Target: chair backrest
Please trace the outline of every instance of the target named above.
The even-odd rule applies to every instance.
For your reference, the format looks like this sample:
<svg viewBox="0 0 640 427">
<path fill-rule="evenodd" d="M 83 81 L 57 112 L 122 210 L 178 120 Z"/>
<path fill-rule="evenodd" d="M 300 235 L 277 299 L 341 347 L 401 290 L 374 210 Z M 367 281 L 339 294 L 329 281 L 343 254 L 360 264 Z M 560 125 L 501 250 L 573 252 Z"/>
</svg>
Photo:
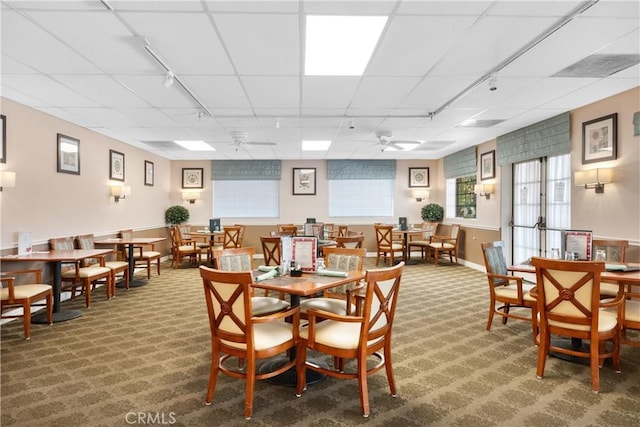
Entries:
<svg viewBox="0 0 640 427">
<path fill-rule="evenodd" d="M 234 224 L 234 226 L 240 227 L 240 231 L 238 241 L 238 247 L 239 247 L 243 246 L 244 238 L 245 234 L 246 226 L 242 224 Z"/>
<path fill-rule="evenodd" d="M 62 238 L 53 238 L 48 241 L 52 250 L 75 250 L 74 239 L 71 237 L 64 237 Z"/>
<path fill-rule="evenodd" d="M 282 225 L 280 231 L 281 235 L 291 235 L 295 236 L 297 234 L 298 228 L 297 226 L 293 225 Z"/>
<path fill-rule="evenodd" d="M 339 225 L 338 228 L 338 237 L 343 237 L 347 236 L 348 230 L 348 225 Z"/>
<path fill-rule="evenodd" d="M 392 246 L 393 238 L 393 226 L 387 225 L 377 224 L 379 225 L 374 225 L 376 234 L 377 246 L 380 247 L 388 247 Z"/>
<path fill-rule="evenodd" d="M 488 274 L 497 275 L 508 275 L 507 266 L 503 250 L 505 244 L 501 241 L 495 241 L 493 242 L 487 242 L 481 244 L 485 267 Z M 498 278 L 489 278 L 493 286 L 507 284 L 509 280 Z"/>
<path fill-rule="evenodd" d="M 365 277 L 366 289 L 362 314 L 365 320 L 365 324 L 364 329 L 367 333 L 361 335 L 361 340 L 360 345 L 367 345 L 367 342 L 378 339 L 385 335 L 387 340 L 391 331 L 397 303 L 397 299 L 404 263 L 404 261 L 395 266 L 388 268 L 368 270 Z"/>
<path fill-rule="evenodd" d="M 255 247 L 244 247 L 242 248 L 238 248 L 218 249 L 213 251 L 213 257 L 216 268 L 223 271 L 253 271 L 253 257 L 255 253 Z"/>
<path fill-rule="evenodd" d="M 274 265 L 279 266 L 281 262 L 281 241 L 280 237 L 276 237 L 260 236 L 261 243 L 265 266 Z"/>
<path fill-rule="evenodd" d="M 325 260 L 325 265 L 328 270 L 349 271 L 362 271 L 364 259 L 366 255 L 365 249 L 361 248 L 351 248 L 327 247 L 329 248 L 324 248 L 323 253 Z"/>
<path fill-rule="evenodd" d="M 352 236 L 339 236 L 335 238 L 337 244 L 337 248 L 363 248 L 364 236 L 362 233 L 362 235 Z"/>
<path fill-rule="evenodd" d="M 606 254 L 606 262 L 625 262 L 625 252 L 629 245 L 628 240 L 608 240 L 594 239 L 592 243 L 593 245 L 592 257 L 595 259 L 595 254 L 597 250 L 604 250 Z"/>
<path fill-rule="evenodd" d="M 237 226 L 224 226 L 224 233 L 223 248 L 227 249 L 230 248 L 238 248 L 241 246 L 240 241 L 241 227 Z"/>
<path fill-rule="evenodd" d="M 252 329 L 249 325 L 252 314 L 251 309 L 251 284 L 253 280 L 251 272 L 227 272 L 200 266 L 200 274 L 202 278 L 212 337 L 213 340 L 223 340 L 231 342 L 241 348 L 244 343 L 248 352 L 253 352 L 253 340 Z"/>
<path fill-rule="evenodd" d="M 437 229 L 438 223 L 436 222 L 424 222 L 421 224 L 421 228 L 423 232 L 422 236 L 423 240 L 428 240 L 433 236 L 437 234 Z"/>
<path fill-rule="evenodd" d="M 567 261 L 536 257 L 532 257 L 531 263 L 536 269 L 538 310 L 540 314 L 540 327 L 553 326 L 561 326 L 568 329 L 588 331 L 590 330 L 597 334 L 598 328 L 598 318 L 600 299 L 600 276 L 604 269 L 604 262 L 584 261 Z"/>
<path fill-rule="evenodd" d="M 190 240 L 191 236 L 191 225 L 189 224 L 181 224 L 177 226 L 180 234 L 180 240 Z"/>
<path fill-rule="evenodd" d="M 80 249 L 95 249 L 94 239 L 95 241 L 94 234 L 87 234 L 85 235 L 80 235 L 76 237 L 77 244 Z M 82 265 L 84 266 L 88 266 L 101 263 L 97 258 L 88 258 L 83 260 Z"/>
<path fill-rule="evenodd" d="M 124 230 L 120 230 L 120 237 L 123 239 L 128 240 L 132 238 L 133 234 L 133 233 L 132 229 L 126 229 Z"/>
<path fill-rule="evenodd" d="M 456 239 L 456 243 L 459 236 L 460 226 L 459 224 L 452 224 L 451 227 L 450 232 L 450 236 L 452 239 Z"/>
<path fill-rule="evenodd" d="M 277 229 L 279 232 L 283 232 L 284 231 L 284 227 L 296 227 L 296 232 L 298 227 L 293 224 L 277 224 Z"/>
</svg>

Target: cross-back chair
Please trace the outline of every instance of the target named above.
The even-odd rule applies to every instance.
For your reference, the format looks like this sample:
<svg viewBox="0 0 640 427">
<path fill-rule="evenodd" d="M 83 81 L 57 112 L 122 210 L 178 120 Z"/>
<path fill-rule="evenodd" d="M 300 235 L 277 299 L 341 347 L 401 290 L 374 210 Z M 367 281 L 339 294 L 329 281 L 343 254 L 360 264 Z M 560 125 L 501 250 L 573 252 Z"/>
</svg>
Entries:
<svg viewBox="0 0 640 427">
<path fill-rule="evenodd" d="M 211 332 L 211 358 L 210 373 L 205 402 L 209 406 L 213 401 L 219 373 L 246 380 L 245 390 L 244 417 L 249 420 L 252 415 L 256 380 L 274 377 L 295 366 L 295 359 L 273 371 L 257 374 L 257 362 L 261 359 L 270 358 L 295 348 L 298 340 L 299 320 L 299 307 L 266 316 L 255 317 L 252 313 L 251 285 L 254 280 L 250 271 L 238 272 L 226 272 L 200 266 L 200 274 L 202 278 Z M 235 370 L 233 364 L 225 362 L 234 357 L 241 361 Z M 291 322 L 284 322 L 285 318 L 289 318 Z"/>
<path fill-rule="evenodd" d="M 74 299 L 77 287 L 81 287 L 81 293 L 85 292 L 85 303 L 87 308 L 90 308 L 91 298 L 91 291 L 99 281 L 103 281 L 106 293 L 107 299 L 111 299 L 114 285 L 111 279 L 112 275 L 111 269 L 105 267 L 105 255 L 96 257 L 99 261 L 98 263 L 87 267 L 82 267 L 82 261 L 63 263 L 61 273 L 62 289 L 71 289 L 71 298 Z M 48 241 L 52 250 L 75 250 L 74 240 L 71 236 L 62 238 L 53 238 Z"/>
<path fill-rule="evenodd" d="M 364 234 L 359 235 L 349 236 L 339 236 L 335 238 L 336 242 L 336 248 L 362 248 L 364 243 Z M 325 252 L 327 248 L 326 247 Z"/>
<path fill-rule="evenodd" d="M 4 285 L 0 291 L 0 311 L 4 312 L 6 308 L 12 310 L 18 307 L 22 307 L 22 314 L 16 314 L 2 315 L 1 318 L 12 318 L 23 317 L 24 336 L 26 340 L 30 340 L 31 324 L 31 307 L 40 306 L 45 306 L 46 319 L 49 325 L 53 324 L 52 312 L 53 308 L 52 289 L 50 285 L 42 283 L 41 270 L 37 269 L 9 271 L 0 273 L 0 282 Z M 16 285 L 16 278 L 25 276 L 33 274 L 33 281 L 23 284 Z M 46 301 L 41 304 L 42 300 Z"/>
<path fill-rule="evenodd" d="M 532 324 L 532 335 L 535 343 L 537 332 L 536 314 L 537 300 L 529 293 L 537 285 L 525 281 L 522 277 L 509 275 L 503 251 L 504 245 L 502 241 L 481 243 L 481 246 L 486 270 L 490 296 L 489 315 L 485 330 L 490 330 L 493 319 L 496 314 L 502 317 L 502 323 L 506 324 L 508 319 L 512 318 L 527 321 Z M 512 313 L 509 309 L 523 307 L 530 311 L 528 316 Z"/>
<path fill-rule="evenodd" d="M 113 285 L 112 288 L 112 296 L 115 296 L 115 286 L 117 275 L 122 275 L 125 283 L 125 290 L 130 288 L 129 266 L 128 262 L 124 261 L 124 255 L 121 251 L 116 252 L 117 259 L 109 261 L 105 259 L 104 266 L 110 269 L 112 274 L 111 280 Z M 80 235 L 76 237 L 77 242 L 80 249 L 95 249 L 95 238 L 93 234 L 88 234 L 84 235 Z M 90 267 L 88 266 L 99 264 L 99 259 L 91 258 L 83 260 L 82 267 Z"/>
<path fill-rule="evenodd" d="M 388 255 L 390 260 L 390 264 L 393 265 L 395 256 L 395 253 L 400 252 L 404 257 L 404 245 L 401 240 L 398 242 L 394 241 L 393 232 L 393 226 L 389 225 L 378 224 L 374 225 L 376 236 L 377 247 L 376 266 L 378 266 L 381 255 L 386 264 L 387 256 Z"/>
<path fill-rule="evenodd" d="M 393 373 L 391 348 L 392 328 L 404 262 L 392 267 L 366 271 L 366 289 L 363 295 L 358 297 L 363 299 L 361 311 L 354 316 L 340 315 L 312 309 L 307 311 L 308 325 L 300 328 L 300 338 L 297 348 L 297 396 L 301 396 L 306 386 L 306 370 L 310 369 L 333 377 L 345 379 L 357 379 L 362 415 L 367 418 L 370 413 L 368 393 L 368 376 L 384 368 L 386 373 L 391 395 L 396 397 L 396 388 Z M 333 356 L 334 360 L 355 359 L 355 370 L 326 368 L 306 361 L 307 349 Z M 371 356 L 376 356 L 379 362 L 374 365 L 367 365 L 367 359 Z"/>
<path fill-rule="evenodd" d="M 157 274 L 160 275 L 161 253 L 155 249 L 155 244 L 144 244 L 136 245 L 133 252 L 134 262 L 134 268 L 145 268 L 147 272 L 147 279 L 151 279 L 151 268 L 154 263 L 156 266 Z M 131 229 L 120 230 L 120 237 L 126 240 L 130 240 L 133 235 L 133 230 Z M 128 260 L 129 255 L 127 250 L 123 250 L 125 260 Z"/>
<path fill-rule="evenodd" d="M 280 266 L 281 260 L 281 237 L 260 236 L 262 251 L 264 259 L 264 264 L 267 266 Z"/>
<path fill-rule="evenodd" d="M 546 359 L 551 351 L 590 359 L 591 389 L 596 393 L 600 390 L 599 368 L 605 358 L 611 358 L 616 372 L 620 373 L 620 334 L 619 311 L 623 296 L 607 303 L 600 302 L 600 276 L 604 269 L 604 262 L 580 261 L 564 261 L 545 258 L 532 257 L 531 264 L 536 268 L 538 313 L 540 337 L 536 375 L 541 379 L 544 373 Z M 589 340 L 589 347 L 587 351 L 572 347 L 566 348 L 554 344 L 551 338 L 552 334 L 582 340 Z M 611 343 L 610 348 L 606 348 L 607 341 Z M 614 313 L 602 308 L 614 309 Z"/>
</svg>

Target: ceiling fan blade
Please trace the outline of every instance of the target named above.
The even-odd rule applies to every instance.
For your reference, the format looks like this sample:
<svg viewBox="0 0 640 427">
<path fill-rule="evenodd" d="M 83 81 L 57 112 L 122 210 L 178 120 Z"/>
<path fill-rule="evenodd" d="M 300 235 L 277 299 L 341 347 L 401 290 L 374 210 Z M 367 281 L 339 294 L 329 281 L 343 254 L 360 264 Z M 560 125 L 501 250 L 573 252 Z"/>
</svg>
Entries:
<svg viewBox="0 0 640 427">
<path fill-rule="evenodd" d="M 250 145 L 256 145 L 269 146 L 273 146 L 277 145 L 276 143 L 272 142 L 257 142 L 250 141 L 245 143 L 245 144 Z"/>
<path fill-rule="evenodd" d="M 401 146 L 396 144 L 396 141 L 394 141 L 384 145 L 395 149 L 399 151 L 404 151 L 404 148 Z"/>
<path fill-rule="evenodd" d="M 392 143 L 397 144 L 411 144 L 418 145 L 422 144 L 422 142 L 413 140 L 393 140 Z"/>
</svg>

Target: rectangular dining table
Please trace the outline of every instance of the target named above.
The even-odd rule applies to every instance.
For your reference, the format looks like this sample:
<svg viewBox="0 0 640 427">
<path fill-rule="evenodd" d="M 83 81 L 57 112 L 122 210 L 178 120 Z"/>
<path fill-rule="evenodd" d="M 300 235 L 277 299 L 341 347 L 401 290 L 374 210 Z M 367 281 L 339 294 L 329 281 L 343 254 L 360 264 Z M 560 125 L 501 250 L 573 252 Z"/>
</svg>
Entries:
<svg viewBox="0 0 640 427">
<path fill-rule="evenodd" d="M 112 238 L 97 240 L 93 243 L 96 245 L 123 245 L 127 247 L 128 256 L 130 287 L 140 287 L 147 284 L 147 280 L 142 278 L 134 278 L 135 265 L 134 248 L 138 245 L 151 245 L 166 240 L 166 237 L 137 237 L 128 239 L 118 238 Z M 118 287 L 124 287 L 124 284 L 117 284 Z"/>
<path fill-rule="evenodd" d="M 78 310 L 63 310 L 61 306 L 62 268 L 62 263 L 74 263 L 87 258 L 101 257 L 114 251 L 111 249 L 77 249 L 73 250 L 63 250 L 37 251 L 27 255 L 7 255 L 0 257 L 0 263 L 11 262 L 40 262 L 52 264 L 54 274 L 53 291 L 53 323 L 70 320 L 82 316 L 82 311 Z M 46 317 L 44 313 L 39 313 L 32 316 L 32 323 L 47 323 Z"/>
<path fill-rule="evenodd" d="M 300 304 L 301 297 L 311 297 L 328 289 L 350 283 L 359 281 L 365 278 L 366 273 L 363 271 L 351 271 L 347 273 L 347 277 L 324 276 L 313 273 L 303 273 L 301 277 L 293 277 L 289 275 L 279 276 L 253 283 L 253 288 L 263 289 L 271 291 L 288 293 L 290 295 L 291 307 L 298 307 Z M 297 381 L 295 369 L 291 369 L 275 377 L 266 380 L 276 384 L 295 386 Z M 284 364 L 287 360 L 280 358 L 274 358 L 262 364 L 259 369 L 262 372 L 269 372 Z M 318 381 L 324 377 L 323 375 L 311 370 L 307 370 L 307 384 L 312 384 Z M 291 349 L 289 357 L 289 361 L 297 356 L 295 349 Z M 255 278 L 263 272 L 258 271 L 254 275 Z"/>
</svg>

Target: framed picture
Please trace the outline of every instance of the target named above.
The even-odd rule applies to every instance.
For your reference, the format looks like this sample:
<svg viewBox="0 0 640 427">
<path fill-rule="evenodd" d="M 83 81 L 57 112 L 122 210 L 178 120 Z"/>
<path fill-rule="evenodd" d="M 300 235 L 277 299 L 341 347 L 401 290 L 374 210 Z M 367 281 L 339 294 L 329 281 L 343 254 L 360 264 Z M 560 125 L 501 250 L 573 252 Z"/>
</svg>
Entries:
<svg viewBox="0 0 640 427">
<path fill-rule="evenodd" d="M 582 123 L 583 132 L 582 163 L 583 164 L 617 159 L 617 113 Z"/>
<path fill-rule="evenodd" d="M 149 161 L 144 160 L 144 185 L 149 186 L 153 186 L 154 184 L 154 163 Z"/>
<path fill-rule="evenodd" d="M 203 188 L 203 168 L 182 168 L 182 189 L 191 188 Z"/>
<path fill-rule="evenodd" d="M 6 163 L 6 116 L 4 115 L 0 115 L 1 128 L 0 133 L 0 163 Z"/>
<path fill-rule="evenodd" d="M 574 260 L 588 261 L 591 260 L 593 233 L 589 230 L 566 230 L 561 232 L 561 253 L 560 255 L 564 260 L 566 252 L 571 252 L 574 256 Z"/>
<path fill-rule="evenodd" d="M 495 178 L 495 150 L 494 150 L 481 154 L 480 161 L 480 179 L 482 180 L 491 179 Z"/>
<path fill-rule="evenodd" d="M 80 175 L 80 165 L 79 146 L 80 142 L 79 139 L 74 138 L 61 134 L 57 134 L 57 172 Z"/>
<path fill-rule="evenodd" d="M 125 159 L 124 154 L 113 150 L 109 150 L 110 156 L 110 169 L 109 180 L 125 181 L 125 165 L 124 161 Z"/>
<path fill-rule="evenodd" d="M 293 168 L 293 195 L 316 195 L 316 168 Z"/>
<path fill-rule="evenodd" d="M 292 246 L 291 259 L 295 260 L 296 264 L 300 265 L 302 272 L 316 272 L 317 242 L 317 237 L 292 237 Z"/>
<path fill-rule="evenodd" d="M 409 187 L 429 187 L 429 168 L 409 168 Z"/>
</svg>

